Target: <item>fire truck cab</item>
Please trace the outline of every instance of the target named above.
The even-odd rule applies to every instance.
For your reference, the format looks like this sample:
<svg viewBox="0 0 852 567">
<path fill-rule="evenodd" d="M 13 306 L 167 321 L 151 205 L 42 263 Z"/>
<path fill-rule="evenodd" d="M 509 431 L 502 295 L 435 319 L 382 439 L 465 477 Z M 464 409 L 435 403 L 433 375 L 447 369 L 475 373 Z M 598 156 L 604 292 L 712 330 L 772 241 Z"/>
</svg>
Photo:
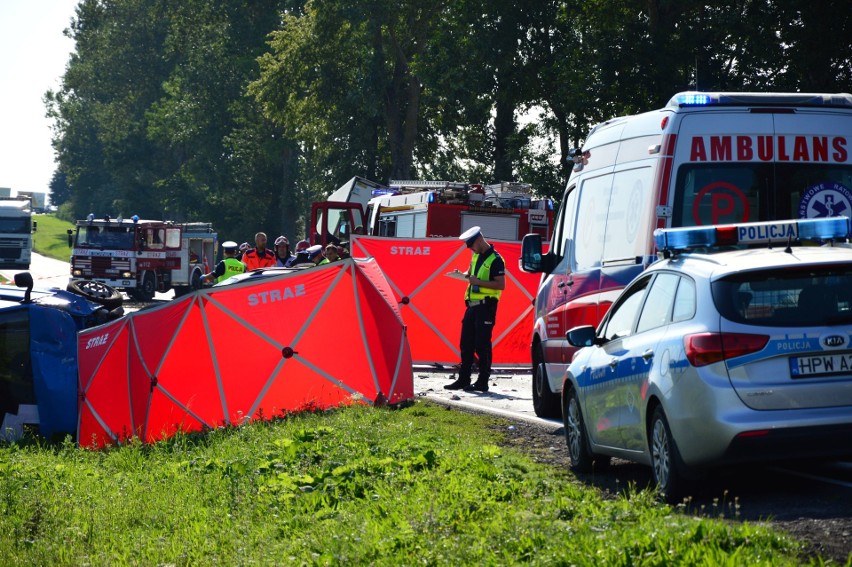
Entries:
<svg viewBox="0 0 852 567">
<path fill-rule="evenodd" d="M 166 292 L 173 288 L 177 296 L 202 287 L 202 276 L 209 271 L 209 262 L 216 258 L 217 236 L 210 223 L 175 223 L 171 221 L 141 220 L 136 217 L 129 219 L 95 218 L 91 214 L 86 220 L 77 220 L 76 231 L 69 231 L 69 243 L 72 247 L 71 278 L 101 282 L 124 291 L 138 301 L 151 301 L 156 292 Z"/>
</svg>

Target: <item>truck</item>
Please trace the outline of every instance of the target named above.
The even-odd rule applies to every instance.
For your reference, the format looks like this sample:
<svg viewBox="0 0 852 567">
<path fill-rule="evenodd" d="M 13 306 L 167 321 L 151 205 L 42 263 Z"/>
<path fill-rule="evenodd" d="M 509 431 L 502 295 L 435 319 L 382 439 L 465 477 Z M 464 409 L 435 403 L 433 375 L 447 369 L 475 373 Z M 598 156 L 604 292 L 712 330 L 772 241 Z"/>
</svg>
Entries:
<svg viewBox="0 0 852 567">
<path fill-rule="evenodd" d="M 32 252 L 32 235 L 36 226 L 32 220 L 32 210 L 29 198 L 12 198 L 0 200 L 0 268 L 25 270 L 29 268 Z"/>
<path fill-rule="evenodd" d="M 70 271 L 73 282 L 77 280 L 96 281 L 126 292 L 130 297 L 139 301 L 151 301 L 157 292 L 162 293 L 174 289 L 176 297 L 202 287 L 202 276 L 210 271 L 210 263 L 215 259 L 218 247 L 217 234 L 210 223 L 202 222 L 179 223 L 159 220 L 142 220 L 135 216 L 130 219 L 104 217 L 97 219 L 91 213 L 87 219 L 75 221 L 75 229 L 68 231 L 69 244 L 72 248 Z"/>
<path fill-rule="evenodd" d="M 541 274 L 530 344 L 533 376 L 532 392 L 534 411 L 540 417 L 560 417 L 562 380 L 576 350 L 567 342 L 566 333 L 574 327 L 598 324 L 619 292 L 657 258 L 653 235 L 655 229 L 852 215 L 852 95 L 845 93 L 766 93 L 684 92 L 675 94 L 664 108 L 630 116 L 616 117 L 593 127 L 582 146 L 572 152 L 573 170 L 565 188 L 548 253 L 542 253 L 542 236 L 532 234 L 523 239 L 521 265 L 523 271 Z"/>
<path fill-rule="evenodd" d="M 17 196 L 24 198 L 29 198 L 31 201 L 31 207 L 34 213 L 38 214 L 46 212 L 46 199 L 47 195 L 45 192 L 23 191 L 17 191 Z"/>
<path fill-rule="evenodd" d="M 312 244 L 326 244 L 330 241 L 339 242 L 348 240 L 352 233 L 375 236 L 407 238 L 456 237 L 473 226 L 480 226 L 489 238 L 513 241 L 519 241 L 529 232 L 549 240 L 553 231 L 553 203 L 548 199 L 534 198 L 529 184 L 505 182 L 491 185 L 473 184 L 465 182 L 394 180 L 387 186 L 356 176 L 338 189 L 326 201 L 312 204 L 310 240 Z"/>
</svg>

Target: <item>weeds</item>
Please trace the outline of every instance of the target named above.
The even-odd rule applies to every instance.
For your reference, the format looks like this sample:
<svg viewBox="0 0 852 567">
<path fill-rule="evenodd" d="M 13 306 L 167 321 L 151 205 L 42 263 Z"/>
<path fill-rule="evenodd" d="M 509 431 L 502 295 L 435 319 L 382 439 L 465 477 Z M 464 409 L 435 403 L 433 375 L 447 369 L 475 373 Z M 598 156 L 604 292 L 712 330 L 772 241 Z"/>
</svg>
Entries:
<svg viewBox="0 0 852 567">
<path fill-rule="evenodd" d="M 719 518 L 697 518 L 657 503 L 651 491 L 627 487 L 617 499 L 603 499 L 594 489 L 576 483 L 567 471 L 538 464 L 512 450 L 501 447 L 496 433 L 484 425 L 494 420 L 419 403 L 398 411 L 381 411 L 359 404 L 329 412 L 314 412 L 196 434 L 181 434 L 161 443 L 146 446 L 134 441 L 102 451 L 79 450 L 67 441 L 55 446 L 31 442 L 0 447 L 0 558 L 3 564 L 108 565 L 147 564 L 201 565 L 284 564 L 428 564 L 723 565 L 797 565 L 797 545 L 766 527 L 725 522 L 722 516 L 731 516 L 731 502 L 718 502 Z"/>
</svg>

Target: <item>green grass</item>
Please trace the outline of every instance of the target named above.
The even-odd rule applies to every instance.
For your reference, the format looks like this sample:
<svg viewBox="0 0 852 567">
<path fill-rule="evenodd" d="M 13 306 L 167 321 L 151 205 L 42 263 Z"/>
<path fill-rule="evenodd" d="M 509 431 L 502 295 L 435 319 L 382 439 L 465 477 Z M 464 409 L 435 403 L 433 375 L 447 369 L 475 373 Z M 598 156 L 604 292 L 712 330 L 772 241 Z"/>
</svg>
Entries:
<svg viewBox="0 0 852 567">
<path fill-rule="evenodd" d="M 30 440 L 0 447 L 0 561 L 3 565 L 512 565 L 800 565 L 800 545 L 766 526 L 690 516 L 657 502 L 651 492 L 630 490 L 618 498 L 605 498 L 564 470 L 540 464 L 499 444 L 506 423 L 421 402 L 397 411 L 358 406 L 322 413 L 311 413 L 202 434 L 185 435 L 153 445 L 131 444 L 98 452 L 78 448 L 69 440 L 57 447 Z"/>
<path fill-rule="evenodd" d="M 48 257 L 64 261 L 68 261 L 71 254 L 71 250 L 68 245 L 67 230 L 75 228 L 73 224 L 57 218 L 52 214 L 34 215 L 33 220 L 38 223 L 37 230 L 33 235 L 33 245 L 35 252 Z"/>
</svg>

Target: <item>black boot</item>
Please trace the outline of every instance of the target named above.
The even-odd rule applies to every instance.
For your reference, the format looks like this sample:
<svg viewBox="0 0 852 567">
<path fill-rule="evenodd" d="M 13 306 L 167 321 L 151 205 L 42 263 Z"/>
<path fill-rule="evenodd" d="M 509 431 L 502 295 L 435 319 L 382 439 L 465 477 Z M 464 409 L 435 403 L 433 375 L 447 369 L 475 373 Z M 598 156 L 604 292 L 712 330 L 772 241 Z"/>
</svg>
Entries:
<svg viewBox="0 0 852 567">
<path fill-rule="evenodd" d="M 464 387 L 464 391 L 474 391 L 486 393 L 489 391 L 488 379 L 479 378 L 474 384 Z"/>
<path fill-rule="evenodd" d="M 458 378 L 453 382 L 444 386 L 444 389 L 451 390 L 461 390 L 466 389 L 470 387 L 470 379 L 464 380 L 462 378 Z"/>
</svg>

